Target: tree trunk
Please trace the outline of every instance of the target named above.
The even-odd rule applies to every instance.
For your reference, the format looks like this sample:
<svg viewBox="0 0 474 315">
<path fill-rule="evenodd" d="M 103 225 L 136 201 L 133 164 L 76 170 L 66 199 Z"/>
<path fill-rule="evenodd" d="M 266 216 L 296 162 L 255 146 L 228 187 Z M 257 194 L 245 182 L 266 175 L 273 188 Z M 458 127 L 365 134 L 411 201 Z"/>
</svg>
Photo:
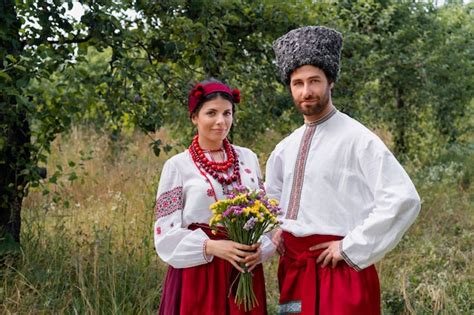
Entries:
<svg viewBox="0 0 474 315">
<path fill-rule="evenodd" d="M 25 189 L 28 182 L 28 174 L 25 170 L 31 165 L 30 156 L 30 127 L 28 122 L 26 105 L 18 101 L 12 90 L 21 93 L 21 88 L 27 84 L 29 77 L 28 73 L 11 69 L 11 63 L 5 67 L 6 56 L 11 55 L 18 63 L 23 49 L 19 34 L 20 22 L 16 14 L 15 1 L 1 1 L 0 8 L 2 15 L 0 22 L 0 28 L 8 31 L 0 40 L 0 56 L 1 62 L 0 69 L 11 77 L 11 80 L 2 79 L 0 87 L 0 216 L 0 257 L 3 262 L 7 255 L 19 248 L 20 240 L 21 216 L 21 210 Z"/>
<path fill-rule="evenodd" d="M 395 154 L 398 158 L 402 159 L 405 154 L 406 154 L 408 150 L 406 140 L 406 135 L 407 121 L 405 103 L 403 97 L 403 92 L 398 86 L 395 91 L 396 108 L 397 110 L 395 118 L 395 128 L 396 128 L 394 137 L 395 149 L 394 147 Z"/>
</svg>

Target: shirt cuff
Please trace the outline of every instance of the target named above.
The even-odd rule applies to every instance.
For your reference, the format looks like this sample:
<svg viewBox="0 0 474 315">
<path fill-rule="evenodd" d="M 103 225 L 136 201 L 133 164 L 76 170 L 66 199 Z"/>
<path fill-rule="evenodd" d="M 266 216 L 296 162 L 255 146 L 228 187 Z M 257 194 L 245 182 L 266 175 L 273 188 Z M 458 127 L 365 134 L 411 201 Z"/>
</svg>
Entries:
<svg viewBox="0 0 474 315">
<path fill-rule="evenodd" d="M 343 247 L 343 243 L 345 239 L 344 239 L 340 241 L 339 246 L 340 252 L 345 262 L 351 267 L 357 271 L 361 271 L 362 269 L 355 263 L 350 259 L 346 252 L 344 252 Z"/>
<path fill-rule="evenodd" d="M 214 256 L 212 255 L 208 255 L 206 254 L 206 250 L 207 244 L 210 239 L 206 239 L 205 241 L 204 239 L 202 250 L 203 250 L 203 254 L 204 260 L 208 263 L 212 261 Z"/>
</svg>

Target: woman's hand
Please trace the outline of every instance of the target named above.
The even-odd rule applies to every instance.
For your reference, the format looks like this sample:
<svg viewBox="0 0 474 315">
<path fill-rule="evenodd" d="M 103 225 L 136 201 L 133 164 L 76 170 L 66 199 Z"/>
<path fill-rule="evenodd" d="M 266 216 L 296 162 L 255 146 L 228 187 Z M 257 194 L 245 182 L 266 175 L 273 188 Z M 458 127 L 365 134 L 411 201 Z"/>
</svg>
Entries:
<svg viewBox="0 0 474 315">
<path fill-rule="evenodd" d="M 211 255 L 216 256 L 229 262 L 238 270 L 243 273 L 245 272 L 243 268 L 239 265 L 242 263 L 252 263 L 252 267 L 255 260 L 255 257 L 246 260 L 246 258 L 250 256 L 254 256 L 258 253 L 253 252 L 260 246 L 259 244 L 249 245 L 245 245 L 228 240 L 208 240 L 205 251 L 207 255 Z"/>
<path fill-rule="evenodd" d="M 251 245 L 253 253 L 249 253 L 251 254 L 245 258 L 245 265 L 247 268 L 249 273 L 250 272 L 260 263 L 261 263 L 262 255 L 262 251 L 260 247 L 261 243 L 257 243 L 252 245 Z"/>
</svg>

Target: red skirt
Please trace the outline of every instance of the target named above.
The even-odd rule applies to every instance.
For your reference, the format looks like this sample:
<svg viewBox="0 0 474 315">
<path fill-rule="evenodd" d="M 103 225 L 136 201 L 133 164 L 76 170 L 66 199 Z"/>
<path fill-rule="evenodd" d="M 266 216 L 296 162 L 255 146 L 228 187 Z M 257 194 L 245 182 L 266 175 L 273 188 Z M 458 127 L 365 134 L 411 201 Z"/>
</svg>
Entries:
<svg viewBox="0 0 474 315">
<path fill-rule="evenodd" d="M 265 283 L 262 264 L 260 264 L 252 271 L 253 275 L 253 289 L 258 300 L 259 305 L 247 312 L 237 306 L 234 301 L 235 297 L 234 293 L 237 286 L 237 280 L 233 287 L 234 291 L 229 293 L 232 283 L 240 273 L 227 261 L 214 256 L 212 262 L 194 267 L 179 269 L 169 266 L 167 274 L 164 282 L 161 303 L 158 315 L 239 315 L 243 314 L 254 315 L 267 314 L 265 287 Z M 227 239 L 224 233 L 212 234 L 210 229 L 206 226 L 201 224 L 197 225 L 193 224 L 188 228 L 193 229 L 200 228 L 212 239 L 216 240 L 223 239 Z"/>
<path fill-rule="evenodd" d="M 380 302 L 380 290 L 378 277 L 374 265 L 370 266 L 358 272 L 352 268 L 344 261 L 339 261 L 335 268 L 328 266 L 321 268 L 321 264 L 316 264 L 316 260 L 323 250 L 309 251 L 309 247 L 324 242 L 343 239 L 343 237 L 327 235 L 315 235 L 304 237 L 297 237 L 284 231 L 282 235 L 285 247 L 285 254 L 280 257 L 278 276 L 280 291 L 280 297 L 279 304 L 280 314 L 329 315 L 379 315 L 381 311 Z"/>
</svg>

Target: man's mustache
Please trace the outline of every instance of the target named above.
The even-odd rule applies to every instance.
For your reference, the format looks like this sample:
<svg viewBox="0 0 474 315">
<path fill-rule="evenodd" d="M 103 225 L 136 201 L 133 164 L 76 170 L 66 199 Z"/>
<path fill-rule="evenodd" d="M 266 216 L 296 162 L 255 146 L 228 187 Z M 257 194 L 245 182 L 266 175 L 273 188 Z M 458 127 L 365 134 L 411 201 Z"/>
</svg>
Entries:
<svg viewBox="0 0 474 315">
<path fill-rule="evenodd" d="M 321 99 L 318 97 L 311 97 L 307 98 L 304 98 L 303 101 L 318 101 Z"/>
</svg>

